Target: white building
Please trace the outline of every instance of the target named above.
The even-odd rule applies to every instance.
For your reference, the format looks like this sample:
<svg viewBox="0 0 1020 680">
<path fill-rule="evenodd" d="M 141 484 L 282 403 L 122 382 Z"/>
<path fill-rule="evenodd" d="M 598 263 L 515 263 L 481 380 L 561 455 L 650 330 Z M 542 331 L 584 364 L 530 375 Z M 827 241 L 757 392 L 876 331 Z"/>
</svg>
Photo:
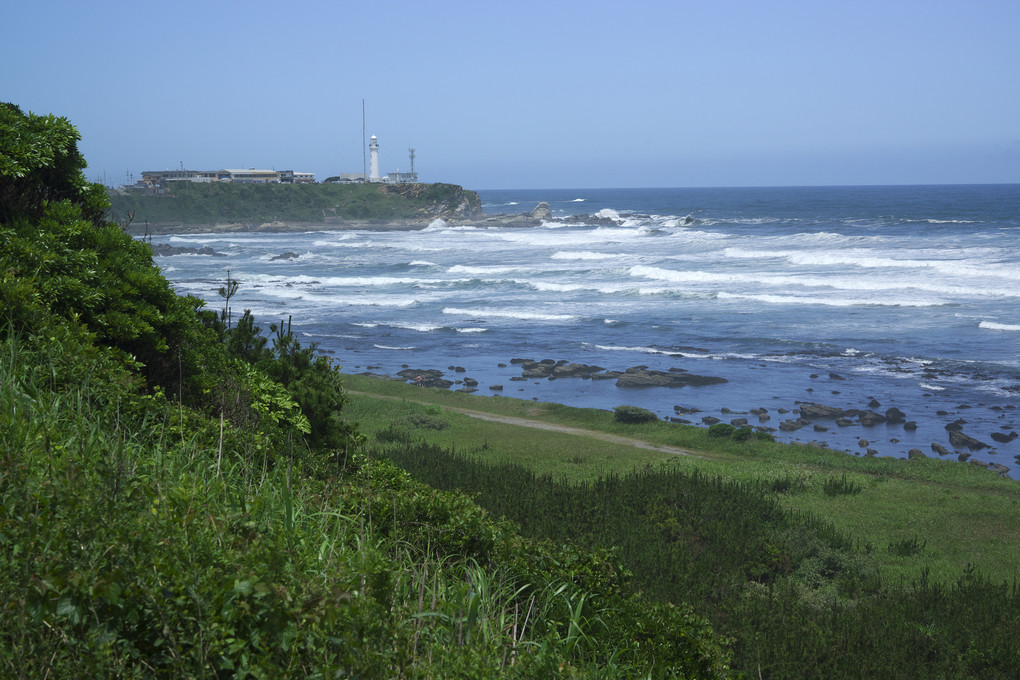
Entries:
<svg viewBox="0 0 1020 680">
<path fill-rule="evenodd" d="M 379 146 L 377 138 L 374 134 L 370 139 L 369 148 L 370 155 L 369 168 L 370 166 L 369 179 L 370 182 L 376 182 L 380 181 L 379 168 Z"/>
</svg>

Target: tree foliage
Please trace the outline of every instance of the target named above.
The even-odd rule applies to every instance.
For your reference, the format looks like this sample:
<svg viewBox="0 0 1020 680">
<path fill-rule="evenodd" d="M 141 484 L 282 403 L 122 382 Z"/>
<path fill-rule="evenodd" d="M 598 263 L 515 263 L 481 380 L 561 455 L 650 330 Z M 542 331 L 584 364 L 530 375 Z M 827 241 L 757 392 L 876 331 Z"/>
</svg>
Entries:
<svg viewBox="0 0 1020 680">
<path fill-rule="evenodd" d="M 50 115 L 42 116 L 23 112 L 16 104 L 0 102 L 0 223 L 9 223 L 22 216 L 39 219 L 48 203 L 66 200 L 80 207 L 82 218 L 94 224 L 101 222 L 109 205 L 103 187 L 86 181 L 82 173 L 87 163 L 76 147 L 81 135 L 66 118 Z"/>
</svg>

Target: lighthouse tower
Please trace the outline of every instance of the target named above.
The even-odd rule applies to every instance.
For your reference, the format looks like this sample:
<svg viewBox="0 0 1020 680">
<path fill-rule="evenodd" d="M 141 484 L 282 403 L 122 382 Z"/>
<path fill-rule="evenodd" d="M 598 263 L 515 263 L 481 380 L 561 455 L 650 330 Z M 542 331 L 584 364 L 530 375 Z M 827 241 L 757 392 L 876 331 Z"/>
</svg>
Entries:
<svg viewBox="0 0 1020 680">
<path fill-rule="evenodd" d="M 379 155 L 378 157 L 379 147 L 377 138 L 374 134 L 370 139 L 369 149 L 370 151 L 370 168 L 369 181 L 379 181 L 380 177 L 379 172 Z"/>
</svg>

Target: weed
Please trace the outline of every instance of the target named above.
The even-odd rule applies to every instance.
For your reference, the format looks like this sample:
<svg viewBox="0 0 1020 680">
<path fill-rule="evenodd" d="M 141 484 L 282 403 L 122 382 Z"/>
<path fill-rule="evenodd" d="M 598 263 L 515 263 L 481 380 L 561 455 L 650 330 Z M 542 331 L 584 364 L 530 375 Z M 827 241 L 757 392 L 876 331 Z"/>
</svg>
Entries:
<svg viewBox="0 0 1020 680">
<path fill-rule="evenodd" d="M 862 490 L 860 486 L 851 480 L 848 480 L 845 474 L 838 479 L 834 478 L 828 478 L 823 481 L 823 490 L 825 494 L 829 496 L 850 495 L 854 495 L 859 494 Z"/>
</svg>

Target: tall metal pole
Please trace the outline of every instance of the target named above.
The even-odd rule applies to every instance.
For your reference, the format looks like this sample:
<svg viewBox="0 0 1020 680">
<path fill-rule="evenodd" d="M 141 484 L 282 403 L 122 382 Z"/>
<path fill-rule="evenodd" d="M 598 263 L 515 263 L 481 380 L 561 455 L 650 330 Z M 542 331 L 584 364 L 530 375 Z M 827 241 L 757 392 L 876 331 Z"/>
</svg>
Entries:
<svg viewBox="0 0 1020 680">
<path fill-rule="evenodd" d="M 365 101 L 363 98 L 362 102 L 363 108 L 363 180 L 367 180 L 367 171 L 366 148 L 366 141 L 365 137 L 366 133 L 365 114 Z"/>
</svg>

